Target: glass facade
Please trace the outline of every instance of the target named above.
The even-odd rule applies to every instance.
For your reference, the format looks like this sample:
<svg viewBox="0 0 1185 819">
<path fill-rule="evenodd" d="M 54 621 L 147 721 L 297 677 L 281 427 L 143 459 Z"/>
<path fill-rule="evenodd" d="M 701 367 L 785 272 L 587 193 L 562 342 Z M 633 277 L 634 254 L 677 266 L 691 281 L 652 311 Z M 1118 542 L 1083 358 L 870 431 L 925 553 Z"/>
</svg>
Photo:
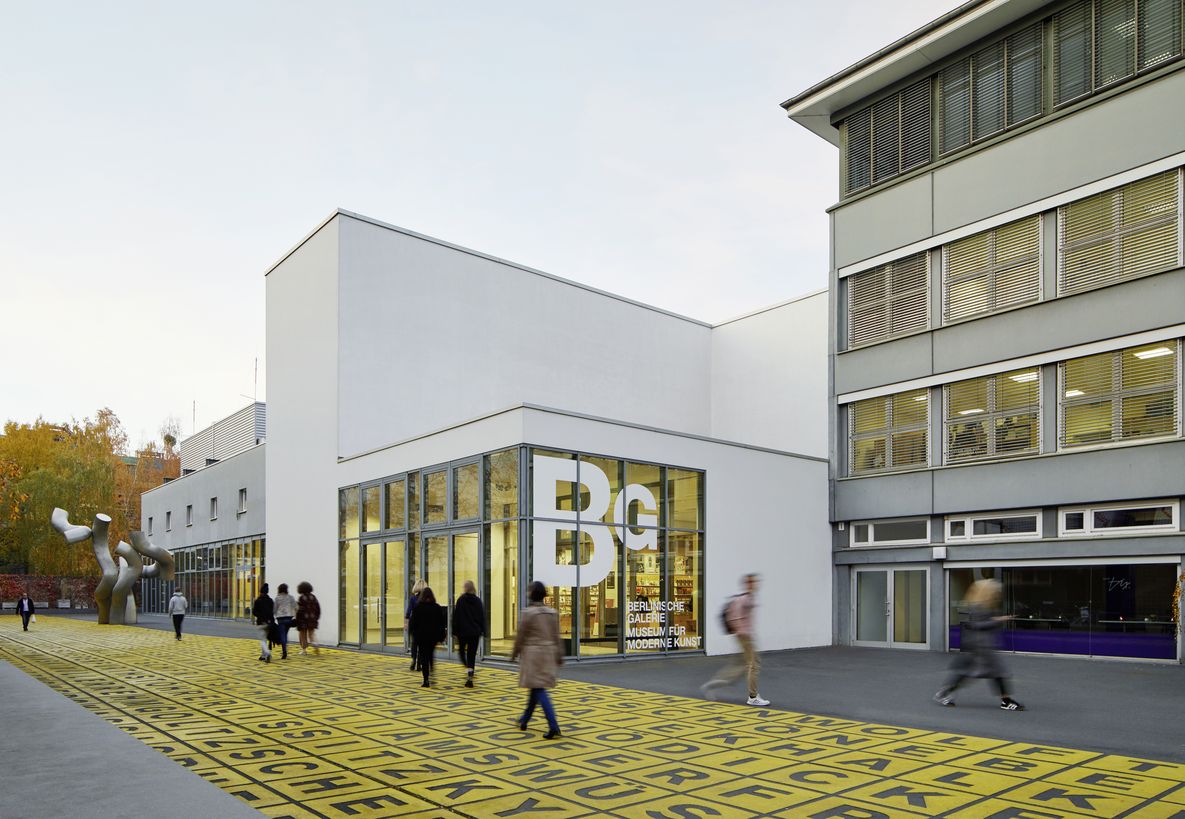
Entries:
<svg viewBox="0 0 1185 819">
<path fill-rule="evenodd" d="M 1118 563 L 1069 566 L 1015 566 L 949 570 L 948 617 L 950 648 L 960 647 L 961 602 L 971 583 L 980 578 L 995 578 L 1004 584 L 1003 614 L 1015 617 L 1004 625 L 1001 646 L 1010 651 L 1156 659 L 1177 659 L 1176 624 L 1171 610 L 1177 574 L 1176 563 Z"/>
<path fill-rule="evenodd" d="M 173 550 L 176 572 L 174 581 L 165 581 L 159 578 L 142 579 L 139 583 L 140 610 L 146 613 L 166 614 L 168 602 L 175 588 L 180 588 L 189 602 L 189 614 L 195 616 L 243 619 L 250 617 L 252 603 L 264 581 L 264 563 L 265 541 L 263 537 L 246 540 L 226 541 Z"/>
<path fill-rule="evenodd" d="M 568 656 L 599 656 L 703 649 L 704 472 L 595 455 L 515 447 L 339 490 L 340 643 L 398 651 L 405 647 L 404 608 L 414 581 L 424 578 L 441 604 L 450 608 L 468 579 L 475 582 L 486 606 L 489 638 L 483 649 L 490 656 L 509 656 L 528 583 L 538 574 L 550 587 L 548 603 L 559 610 L 562 639 Z"/>
</svg>

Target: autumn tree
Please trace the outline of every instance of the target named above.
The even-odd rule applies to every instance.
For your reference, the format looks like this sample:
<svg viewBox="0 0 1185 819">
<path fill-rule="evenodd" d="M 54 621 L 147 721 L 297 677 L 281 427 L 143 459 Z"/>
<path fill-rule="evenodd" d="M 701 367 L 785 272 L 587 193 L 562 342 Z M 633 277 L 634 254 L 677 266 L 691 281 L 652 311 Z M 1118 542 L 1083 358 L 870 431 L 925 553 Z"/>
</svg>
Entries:
<svg viewBox="0 0 1185 819">
<path fill-rule="evenodd" d="M 54 506 L 65 508 L 78 522 L 88 522 L 98 511 L 111 514 L 119 465 L 118 454 L 126 448 L 126 436 L 116 415 L 110 409 L 101 409 L 93 419 L 56 425 L 40 418 L 31 424 L 7 422 L 0 443 L 0 562 L 21 573 L 83 576 L 98 571 L 88 543 L 68 545 L 47 525 Z M 126 524 L 117 534 L 113 525 L 112 543 L 127 535 Z"/>
</svg>

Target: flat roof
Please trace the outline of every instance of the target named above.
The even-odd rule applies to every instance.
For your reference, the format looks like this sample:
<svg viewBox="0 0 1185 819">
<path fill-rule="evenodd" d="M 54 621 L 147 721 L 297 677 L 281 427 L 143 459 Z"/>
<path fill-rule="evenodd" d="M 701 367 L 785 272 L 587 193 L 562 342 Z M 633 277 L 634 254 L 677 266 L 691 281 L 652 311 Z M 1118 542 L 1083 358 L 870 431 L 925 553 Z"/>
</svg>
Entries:
<svg viewBox="0 0 1185 819">
<path fill-rule="evenodd" d="M 1052 0 L 970 0 L 876 52 L 781 103 L 790 118 L 838 147 L 839 132 L 831 123 L 832 116 L 837 112 L 945 59 L 965 47 L 1049 4 Z"/>
</svg>

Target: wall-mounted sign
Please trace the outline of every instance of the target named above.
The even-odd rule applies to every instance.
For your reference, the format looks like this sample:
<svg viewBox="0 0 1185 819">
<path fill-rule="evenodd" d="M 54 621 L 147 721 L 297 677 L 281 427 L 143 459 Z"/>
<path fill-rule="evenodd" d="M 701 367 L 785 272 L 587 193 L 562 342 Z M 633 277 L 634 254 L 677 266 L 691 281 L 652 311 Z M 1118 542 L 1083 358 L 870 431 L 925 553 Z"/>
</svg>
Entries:
<svg viewBox="0 0 1185 819">
<path fill-rule="evenodd" d="M 629 506 L 639 504 L 636 520 L 638 526 L 657 526 L 657 501 L 648 487 L 630 483 L 613 500 L 608 475 L 594 463 L 582 462 L 579 467 L 576 460 L 534 454 L 533 459 L 533 538 L 534 544 L 533 577 L 549 586 L 588 587 L 597 585 L 613 571 L 615 556 L 612 528 L 605 526 L 586 526 L 582 531 L 592 539 L 593 547 L 587 563 L 567 565 L 558 562 L 556 548 L 547 548 L 547 544 L 555 545 L 557 534 L 564 531 L 577 532 L 578 515 L 587 520 L 601 520 L 612 509 L 612 522 L 625 547 L 633 550 L 652 549 L 657 546 L 657 531 L 653 529 L 634 530 L 626 524 Z M 556 484 L 579 484 L 576 497 L 588 496 L 587 505 L 579 510 L 558 508 Z"/>
</svg>

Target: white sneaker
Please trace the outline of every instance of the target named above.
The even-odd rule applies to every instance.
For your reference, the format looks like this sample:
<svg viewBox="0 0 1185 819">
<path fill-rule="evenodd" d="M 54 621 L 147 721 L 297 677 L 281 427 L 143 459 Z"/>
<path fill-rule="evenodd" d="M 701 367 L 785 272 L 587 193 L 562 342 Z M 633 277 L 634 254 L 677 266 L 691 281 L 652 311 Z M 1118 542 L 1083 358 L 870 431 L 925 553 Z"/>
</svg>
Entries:
<svg viewBox="0 0 1185 819">
<path fill-rule="evenodd" d="M 758 695 L 747 698 L 747 704 L 754 706 L 766 706 L 770 705 L 770 701 L 766 700 Z"/>
<path fill-rule="evenodd" d="M 711 682 L 709 682 L 700 686 L 701 693 L 704 698 L 710 701 L 716 701 L 717 697 Z"/>
</svg>

